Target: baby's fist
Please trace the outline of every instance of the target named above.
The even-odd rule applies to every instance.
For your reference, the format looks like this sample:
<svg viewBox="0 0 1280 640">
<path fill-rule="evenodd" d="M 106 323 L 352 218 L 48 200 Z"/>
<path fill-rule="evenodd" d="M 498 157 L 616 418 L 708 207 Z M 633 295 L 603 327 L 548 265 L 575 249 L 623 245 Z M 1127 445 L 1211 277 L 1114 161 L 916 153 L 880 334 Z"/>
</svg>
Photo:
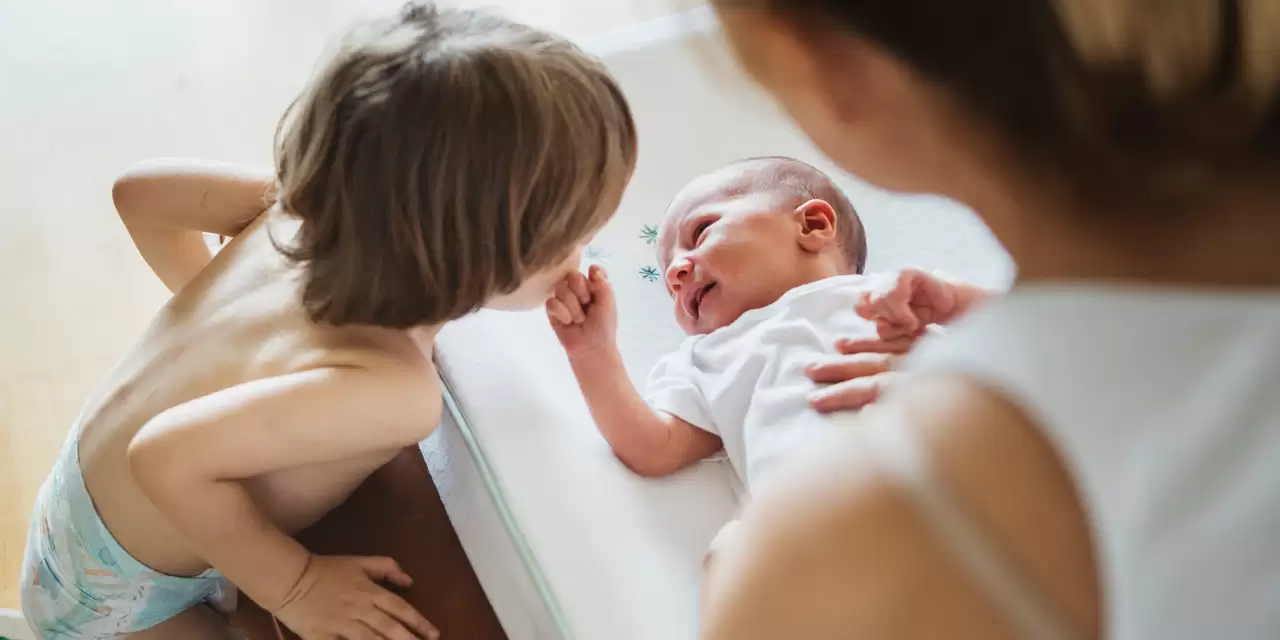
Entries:
<svg viewBox="0 0 1280 640">
<path fill-rule="evenodd" d="M 856 312 L 862 317 L 876 323 L 881 338 L 886 340 L 919 335 L 931 324 L 946 322 L 956 311 L 958 302 L 954 285 L 919 269 L 907 268 L 872 291 L 861 294 L 856 305 Z"/>
<path fill-rule="evenodd" d="M 557 285 L 555 292 L 546 305 L 551 325 L 567 352 L 572 356 L 580 352 L 611 346 L 615 343 L 616 329 L 616 311 L 611 287 L 602 267 L 592 266 L 587 276 L 577 272 L 571 273 Z"/>
</svg>

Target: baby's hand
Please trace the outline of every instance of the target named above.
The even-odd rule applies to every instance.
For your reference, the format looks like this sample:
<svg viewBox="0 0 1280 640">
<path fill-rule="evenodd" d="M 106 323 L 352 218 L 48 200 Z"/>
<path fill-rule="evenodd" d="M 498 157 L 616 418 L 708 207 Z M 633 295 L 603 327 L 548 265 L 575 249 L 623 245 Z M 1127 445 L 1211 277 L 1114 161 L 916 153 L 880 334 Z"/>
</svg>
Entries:
<svg viewBox="0 0 1280 640">
<path fill-rule="evenodd" d="M 963 305 L 956 285 L 919 269 L 908 268 L 901 271 L 896 278 L 887 279 L 883 287 L 860 295 L 855 307 L 856 312 L 862 317 L 876 323 L 880 337 L 885 340 L 918 336 L 931 324 L 945 324 L 957 316 Z"/>
<path fill-rule="evenodd" d="M 552 328 L 570 356 L 611 347 L 616 343 L 616 310 L 613 293 L 603 268 L 592 266 L 587 277 L 575 272 L 566 277 L 557 287 L 555 293 L 546 305 Z"/>
<path fill-rule="evenodd" d="M 435 640 L 441 635 L 424 617 L 405 601 L 377 583 L 389 582 L 401 587 L 409 587 L 413 581 L 391 558 L 313 556 L 286 604 L 274 612 L 277 618 L 304 640 L 330 640 L 372 637 L 405 640 L 424 638 Z"/>
</svg>

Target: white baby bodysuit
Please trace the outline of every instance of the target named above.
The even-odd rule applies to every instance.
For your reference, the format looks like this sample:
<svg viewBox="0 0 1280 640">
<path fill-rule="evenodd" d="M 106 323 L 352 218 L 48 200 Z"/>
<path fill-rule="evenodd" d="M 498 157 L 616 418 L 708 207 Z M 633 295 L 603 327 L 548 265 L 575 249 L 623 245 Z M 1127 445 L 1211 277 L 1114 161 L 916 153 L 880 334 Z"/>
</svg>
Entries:
<svg viewBox="0 0 1280 640">
<path fill-rule="evenodd" d="M 671 414 L 722 438 L 727 456 L 743 484 L 749 491 L 778 459 L 819 432 L 838 424 L 814 411 L 807 402 L 816 385 L 805 375 L 805 366 L 835 356 L 834 343 L 841 338 L 876 337 L 876 325 L 856 315 L 854 307 L 859 294 L 871 290 L 880 280 L 874 276 L 851 275 L 829 278 L 792 289 L 769 306 L 748 311 L 731 324 L 709 334 L 687 338 L 678 350 L 660 360 L 649 376 L 646 399 L 652 408 Z"/>
</svg>

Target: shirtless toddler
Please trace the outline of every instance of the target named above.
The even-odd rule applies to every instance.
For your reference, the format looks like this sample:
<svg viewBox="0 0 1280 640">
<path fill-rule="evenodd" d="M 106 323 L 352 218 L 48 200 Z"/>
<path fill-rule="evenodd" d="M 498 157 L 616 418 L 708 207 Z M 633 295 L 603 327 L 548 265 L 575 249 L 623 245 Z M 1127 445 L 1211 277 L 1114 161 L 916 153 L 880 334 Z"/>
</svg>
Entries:
<svg viewBox="0 0 1280 640">
<path fill-rule="evenodd" d="M 138 251 L 175 295 L 85 408 L 37 500 L 20 587 L 24 613 L 40 638 L 236 638 L 223 616 L 236 587 L 305 639 L 436 637 L 436 631 L 417 611 L 379 583 L 407 586 L 411 579 L 390 558 L 316 557 L 291 537 L 340 503 L 373 471 L 436 428 L 442 404 L 431 348 L 440 325 L 481 307 L 530 308 L 543 304 L 566 273 L 577 269 L 581 245 L 611 216 L 635 165 L 635 125 L 618 87 L 599 63 L 558 37 L 485 14 L 409 5 L 398 16 L 356 31 L 292 106 L 278 130 L 274 173 L 208 162 L 158 161 L 137 166 L 118 179 L 112 196 Z M 204 232 L 234 237 L 214 258 L 202 240 Z"/>
</svg>

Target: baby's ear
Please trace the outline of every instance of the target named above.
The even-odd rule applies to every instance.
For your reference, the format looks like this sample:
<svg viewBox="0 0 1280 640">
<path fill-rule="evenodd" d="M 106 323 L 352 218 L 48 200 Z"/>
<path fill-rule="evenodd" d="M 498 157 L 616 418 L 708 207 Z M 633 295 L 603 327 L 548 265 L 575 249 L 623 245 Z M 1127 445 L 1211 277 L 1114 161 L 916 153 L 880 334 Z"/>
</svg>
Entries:
<svg viewBox="0 0 1280 640">
<path fill-rule="evenodd" d="M 806 202 L 795 209 L 795 218 L 800 230 L 798 239 L 802 247 L 808 251 L 817 252 L 825 249 L 837 241 L 837 216 L 832 206 L 826 201 L 819 199 L 814 199 Z"/>
</svg>

